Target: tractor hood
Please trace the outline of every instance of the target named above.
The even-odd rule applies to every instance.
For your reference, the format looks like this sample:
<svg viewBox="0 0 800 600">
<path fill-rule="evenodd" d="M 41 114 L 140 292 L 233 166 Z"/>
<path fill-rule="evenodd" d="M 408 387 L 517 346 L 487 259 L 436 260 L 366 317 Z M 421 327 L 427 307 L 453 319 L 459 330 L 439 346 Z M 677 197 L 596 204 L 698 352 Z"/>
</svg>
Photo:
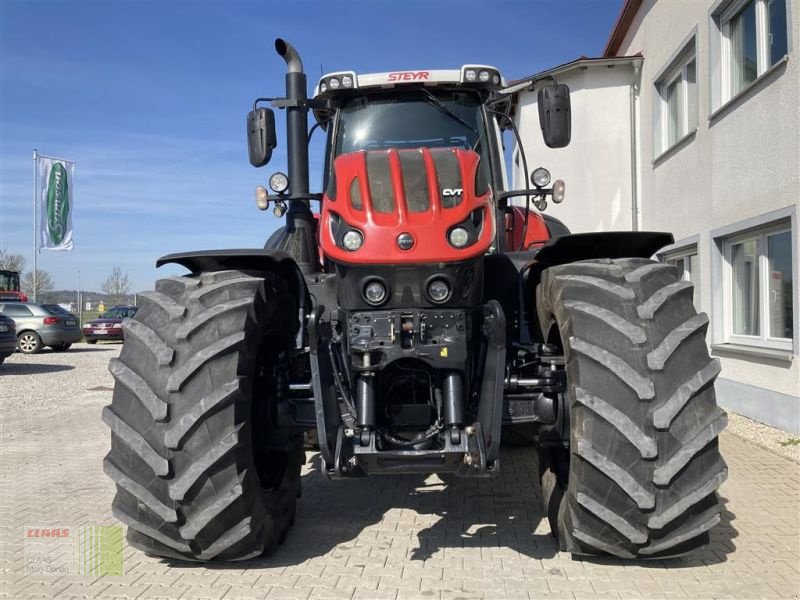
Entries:
<svg viewBox="0 0 800 600">
<path fill-rule="evenodd" d="M 335 158 L 333 181 L 324 199 L 319 232 L 322 251 L 329 258 L 338 262 L 364 264 L 436 263 L 462 261 L 484 254 L 491 245 L 495 235 L 495 225 L 489 186 L 480 165 L 480 156 L 473 151 L 454 148 L 436 149 L 420 149 L 358 151 Z"/>
</svg>

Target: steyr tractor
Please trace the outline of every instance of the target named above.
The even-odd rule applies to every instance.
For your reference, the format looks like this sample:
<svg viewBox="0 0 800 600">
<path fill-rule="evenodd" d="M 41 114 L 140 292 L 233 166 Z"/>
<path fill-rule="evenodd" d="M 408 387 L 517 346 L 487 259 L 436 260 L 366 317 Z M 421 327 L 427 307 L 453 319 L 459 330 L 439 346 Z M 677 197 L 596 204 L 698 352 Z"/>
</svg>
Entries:
<svg viewBox="0 0 800 600">
<path fill-rule="evenodd" d="M 691 283 L 681 280 L 673 267 L 649 259 L 673 239 L 667 232 L 570 233 L 565 224 L 541 214 L 548 201 L 562 201 L 565 186 L 540 167 L 529 176 L 524 152 L 525 189 L 507 191 L 502 132 L 508 128 L 524 150 L 511 117 L 512 103 L 497 69 L 471 64 L 458 69 L 359 74 L 348 70 L 322 76 L 311 99 L 299 54 L 281 38 L 274 46 L 287 65 L 285 97 L 257 99 L 247 119 L 249 159 L 256 168 L 267 164 L 277 143 L 274 111 L 262 103 L 286 111 L 288 174 L 275 173 L 255 195 L 259 208 L 271 207 L 285 222 L 260 249 L 213 250 L 167 255 L 156 263 L 183 265 L 191 274 L 158 280 L 154 291 L 142 295 L 138 314 L 124 323 L 125 345 L 109 367 L 116 381 L 112 402 L 102 414 L 113 435 L 103 469 L 117 484 L 112 513 L 126 525 L 129 544 L 153 555 L 199 561 L 233 561 L 259 556 L 283 541 L 296 517 L 308 433 L 318 441 L 321 472 L 335 480 L 375 475 L 440 473 L 460 477 L 492 477 L 499 472 L 502 440 L 527 444 L 538 457 L 544 512 L 563 552 L 653 558 L 681 555 L 706 543 L 723 510 L 715 492 L 728 474 L 717 443 L 727 415 L 716 405 L 713 385 L 721 367 L 706 351 L 707 317 L 694 311 Z M 549 147 L 565 147 L 571 138 L 569 88 L 549 80 L 535 82 L 542 136 Z M 309 192 L 308 140 L 317 126 L 327 133 L 321 194 Z M 308 130 L 309 110 L 317 122 Z"/>
</svg>

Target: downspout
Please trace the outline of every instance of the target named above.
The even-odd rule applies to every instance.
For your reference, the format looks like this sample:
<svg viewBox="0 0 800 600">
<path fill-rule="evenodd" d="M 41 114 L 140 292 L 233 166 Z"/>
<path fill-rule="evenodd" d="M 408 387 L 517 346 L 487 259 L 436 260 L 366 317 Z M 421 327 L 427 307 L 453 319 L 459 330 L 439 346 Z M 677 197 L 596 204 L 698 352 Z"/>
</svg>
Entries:
<svg viewBox="0 0 800 600">
<path fill-rule="evenodd" d="M 642 59 L 638 58 L 633 60 L 633 78 L 630 85 L 630 133 L 631 163 L 630 167 L 631 171 L 631 207 L 632 231 L 638 231 L 639 227 L 638 176 L 638 172 L 637 165 L 638 161 L 637 136 L 636 100 L 639 90 L 639 83 L 641 72 Z"/>
</svg>

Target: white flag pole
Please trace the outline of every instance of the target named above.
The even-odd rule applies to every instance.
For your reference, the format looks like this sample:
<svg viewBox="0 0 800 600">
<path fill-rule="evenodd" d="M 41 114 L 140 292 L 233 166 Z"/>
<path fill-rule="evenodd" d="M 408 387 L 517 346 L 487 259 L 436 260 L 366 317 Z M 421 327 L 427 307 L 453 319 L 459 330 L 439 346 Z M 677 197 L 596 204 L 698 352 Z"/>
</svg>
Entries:
<svg viewBox="0 0 800 600">
<path fill-rule="evenodd" d="M 33 149 L 33 173 L 34 177 L 33 186 L 33 301 L 37 302 L 37 237 L 38 233 L 37 214 L 37 158 L 38 154 L 37 149 Z"/>
</svg>

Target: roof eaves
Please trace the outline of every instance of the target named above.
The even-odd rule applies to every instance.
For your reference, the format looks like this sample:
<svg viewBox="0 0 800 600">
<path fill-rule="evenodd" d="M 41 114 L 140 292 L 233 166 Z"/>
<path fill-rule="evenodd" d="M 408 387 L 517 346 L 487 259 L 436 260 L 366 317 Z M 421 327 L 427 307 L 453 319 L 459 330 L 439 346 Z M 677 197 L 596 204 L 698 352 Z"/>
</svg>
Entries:
<svg viewBox="0 0 800 600">
<path fill-rule="evenodd" d="M 618 50 L 633 21 L 634 18 L 642 3 L 642 0 L 625 0 L 625 1 L 615 23 L 611 33 L 607 41 L 603 51 L 603 56 L 606 57 L 614 56 Z"/>
</svg>

